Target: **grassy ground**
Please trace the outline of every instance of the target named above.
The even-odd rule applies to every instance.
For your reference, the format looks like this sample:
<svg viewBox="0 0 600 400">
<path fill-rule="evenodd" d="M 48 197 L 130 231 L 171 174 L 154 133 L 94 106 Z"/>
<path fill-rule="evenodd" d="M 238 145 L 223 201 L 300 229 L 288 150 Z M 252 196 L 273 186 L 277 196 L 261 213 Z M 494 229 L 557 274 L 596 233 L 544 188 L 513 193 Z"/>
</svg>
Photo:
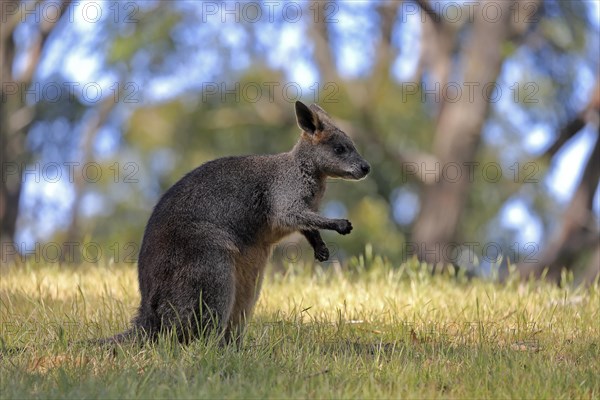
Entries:
<svg viewBox="0 0 600 400">
<path fill-rule="evenodd" d="M 80 339 L 107 336 L 125 329 L 138 301 L 135 265 L 103 267 L 86 266 L 75 268 L 53 266 L 1 269 L 0 294 L 1 341 L 0 362 L 2 398 L 188 398 L 548 398 L 600 398 L 600 291 L 597 285 L 587 289 L 563 289 L 538 283 L 498 285 L 479 281 L 468 283 L 457 277 L 433 276 L 414 262 L 394 269 L 377 258 L 356 263 L 346 271 L 291 267 L 287 272 L 268 275 L 243 349 L 219 348 L 212 342 L 196 342 L 184 348 L 167 338 L 147 347 L 123 346 L 114 351 L 83 344 L 66 345 Z M 25 352 L 9 351 L 22 346 Z"/>
</svg>

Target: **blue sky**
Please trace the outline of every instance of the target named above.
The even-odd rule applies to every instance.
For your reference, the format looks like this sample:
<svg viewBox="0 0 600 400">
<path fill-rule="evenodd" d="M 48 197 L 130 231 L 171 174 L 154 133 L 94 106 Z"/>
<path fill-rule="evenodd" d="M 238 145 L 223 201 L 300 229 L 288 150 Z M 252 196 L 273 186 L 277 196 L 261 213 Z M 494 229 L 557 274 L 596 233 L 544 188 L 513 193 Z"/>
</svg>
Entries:
<svg viewBox="0 0 600 400">
<path fill-rule="evenodd" d="M 77 38 L 77 46 L 66 49 L 71 44 L 69 40 L 55 41 L 39 71 L 39 79 L 43 79 L 57 69 L 61 69 L 67 79 L 83 83 L 98 82 L 106 93 L 110 93 L 110 87 L 116 78 L 103 70 L 101 56 L 88 50 L 96 34 L 99 24 L 89 23 L 80 18 L 81 12 L 75 9 L 71 35 Z M 340 37 L 336 54 L 337 66 L 342 76 L 348 78 L 358 77 L 370 68 L 372 60 L 368 53 L 372 38 L 365 34 L 357 35 L 344 39 L 345 35 L 358 29 L 366 32 L 377 29 L 372 18 L 368 18 L 369 5 L 365 2 L 343 3 L 337 16 L 339 23 L 334 25 L 334 34 Z M 269 48 L 268 62 L 271 67 L 285 69 L 288 80 L 297 82 L 305 88 L 318 81 L 318 71 L 311 61 L 302 39 L 305 34 L 303 24 L 283 24 L 281 29 L 269 26 L 261 31 L 258 39 Z M 25 183 L 23 208 L 25 212 L 39 206 L 39 200 L 44 199 L 45 205 L 54 211 L 44 221 L 22 229 L 17 240 L 21 242 L 31 242 L 36 238 L 48 238 L 56 228 L 65 224 L 74 195 L 73 188 L 64 180 L 54 183 L 39 184 L 28 178 Z M 589 154 L 594 134 L 588 126 L 570 142 L 557 157 L 544 183 L 553 197 L 563 204 L 568 201 L 575 188 L 583 165 Z M 210 48 L 206 54 L 191 54 L 185 72 L 150 81 L 144 93 L 145 101 L 160 101 L 189 89 L 190 82 L 206 81 L 205 77 L 216 67 L 217 54 L 210 55 Z M 396 31 L 394 39 L 402 50 L 393 65 L 392 73 L 399 82 L 411 78 L 419 61 L 414 55 L 420 52 L 420 23 L 417 16 L 409 16 L 403 28 Z M 518 229 L 520 240 L 538 242 L 541 238 L 541 223 L 528 212 L 526 206 L 519 197 L 514 197 L 499 211 L 503 227 Z M 547 146 L 552 137 L 547 126 L 541 125 L 533 126 L 523 138 L 524 147 L 532 155 L 539 153 Z M 219 21 L 219 28 L 225 42 L 231 46 L 242 50 L 247 45 L 243 32 L 234 23 L 226 23 L 224 27 Z M 109 153 L 116 150 L 118 132 L 107 131 L 100 135 L 99 150 Z M 91 214 L 98 209 L 98 199 L 91 195 L 83 199 L 84 212 Z M 592 72 L 583 70 L 578 74 L 582 86 L 592 87 L 594 76 Z M 238 51 L 234 62 L 241 70 L 251 63 L 244 51 Z M 415 198 L 404 191 L 400 199 L 406 204 L 418 207 Z M 590 8 L 600 22 L 600 2 L 593 2 Z M 508 102 L 502 106 L 510 112 L 517 113 L 516 107 Z M 596 214 L 600 214 L 599 195 L 597 190 L 595 205 Z M 180 3 L 182 7 L 190 7 L 198 3 Z M 81 2 L 77 7 L 82 8 L 87 3 Z M 506 75 L 515 73 L 507 68 Z M 273 41 L 274 34 L 281 40 Z M 67 58 L 60 59 L 67 52 Z M 149 7 L 151 3 L 143 5 Z"/>
</svg>

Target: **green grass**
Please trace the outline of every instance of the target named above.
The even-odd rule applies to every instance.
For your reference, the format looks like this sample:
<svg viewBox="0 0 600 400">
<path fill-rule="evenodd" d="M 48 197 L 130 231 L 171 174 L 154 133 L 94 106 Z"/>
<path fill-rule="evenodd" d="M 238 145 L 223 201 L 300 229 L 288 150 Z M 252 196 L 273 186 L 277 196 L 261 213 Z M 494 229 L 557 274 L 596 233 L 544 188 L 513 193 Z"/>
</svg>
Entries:
<svg viewBox="0 0 600 400">
<path fill-rule="evenodd" d="M 467 282 L 456 276 L 431 276 L 425 268 L 412 261 L 395 269 L 378 258 L 356 261 L 349 270 L 291 267 L 285 272 L 268 275 L 242 350 L 217 347 L 214 342 L 197 341 L 185 348 L 164 337 L 156 344 L 140 347 L 125 345 L 114 350 L 70 342 L 109 335 L 125 329 L 138 301 L 135 265 L 64 267 L 54 265 L 2 268 L 0 285 L 1 317 L 0 392 L 2 398 L 405 398 L 581 398 L 600 398 L 600 292 L 597 284 L 588 288 L 561 288 L 537 282 L 521 285 L 515 280 L 503 285 L 480 281 Z M 8 351 L 22 346 L 25 352 Z"/>
</svg>

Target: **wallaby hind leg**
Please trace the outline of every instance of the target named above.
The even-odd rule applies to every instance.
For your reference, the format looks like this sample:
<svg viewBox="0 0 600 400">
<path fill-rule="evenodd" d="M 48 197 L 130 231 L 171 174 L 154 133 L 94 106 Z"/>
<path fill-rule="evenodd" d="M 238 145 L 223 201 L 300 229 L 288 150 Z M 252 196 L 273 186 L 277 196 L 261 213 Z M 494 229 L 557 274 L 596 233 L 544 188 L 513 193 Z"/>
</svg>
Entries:
<svg viewBox="0 0 600 400">
<path fill-rule="evenodd" d="M 248 251 L 243 257 L 237 257 L 235 261 L 235 276 L 236 292 L 234 304 L 226 331 L 225 340 L 230 343 L 235 342 L 238 347 L 241 347 L 242 342 L 245 331 L 246 322 L 251 318 L 255 304 L 258 298 L 262 284 L 264 268 L 269 255 L 269 250 L 259 248 Z"/>
<path fill-rule="evenodd" d="M 222 335 L 230 318 L 235 296 L 235 283 L 233 273 L 234 266 L 232 258 L 227 250 L 207 249 L 196 256 L 196 262 L 179 269 L 174 273 L 171 294 L 168 301 L 161 305 L 162 311 L 163 326 L 176 330 L 179 341 L 185 343 L 200 336 L 213 334 Z"/>
</svg>

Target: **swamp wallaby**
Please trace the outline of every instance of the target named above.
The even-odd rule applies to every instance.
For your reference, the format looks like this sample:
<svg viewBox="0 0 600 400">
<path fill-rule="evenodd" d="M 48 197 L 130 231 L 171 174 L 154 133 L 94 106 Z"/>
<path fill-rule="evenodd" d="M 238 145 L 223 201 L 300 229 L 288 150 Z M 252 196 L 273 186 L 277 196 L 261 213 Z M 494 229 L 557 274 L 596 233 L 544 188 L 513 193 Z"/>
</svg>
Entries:
<svg viewBox="0 0 600 400">
<path fill-rule="evenodd" d="M 140 252 L 138 269 L 141 304 L 131 330 L 107 340 L 120 341 L 141 335 L 152 340 L 161 331 L 176 329 L 179 341 L 186 342 L 210 330 L 221 335 L 225 343 L 241 338 L 246 319 L 250 317 L 260 290 L 264 269 L 274 244 L 295 231 L 300 231 L 312 246 L 315 258 L 321 261 L 328 260 L 329 252 L 319 233 L 319 229 L 334 230 L 343 235 L 350 233 L 353 227 L 347 219 L 330 219 L 317 214 L 328 177 L 358 180 L 363 178 L 370 172 L 370 166 L 356 150 L 351 139 L 337 127 L 323 109 L 314 104 L 309 107 L 299 101 L 295 103 L 297 122 L 302 131 L 300 139 L 290 152 L 278 154 L 220 158 L 206 163 L 187 174 L 164 194 L 154 209 L 146 228 Z"/>
</svg>

